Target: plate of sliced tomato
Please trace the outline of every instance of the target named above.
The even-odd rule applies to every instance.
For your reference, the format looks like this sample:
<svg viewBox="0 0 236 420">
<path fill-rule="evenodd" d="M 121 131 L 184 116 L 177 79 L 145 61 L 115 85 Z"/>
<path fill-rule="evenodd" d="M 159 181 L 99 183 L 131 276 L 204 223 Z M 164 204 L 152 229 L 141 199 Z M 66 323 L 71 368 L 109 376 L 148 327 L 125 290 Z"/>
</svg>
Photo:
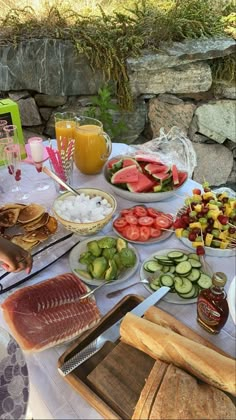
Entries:
<svg viewBox="0 0 236 420">
<path fill-rule="evenodd" d="M 171 214 L 165 213 L 154 208 L 142 205 L 137 205 L 133 207 L 122 209 L 113 221 L 113 228 L 114 232 L 129 242 L 140 244 L 150 244 L 162 241 L 170 237 L 173 232 L 173 217 Z"/>
</svg>

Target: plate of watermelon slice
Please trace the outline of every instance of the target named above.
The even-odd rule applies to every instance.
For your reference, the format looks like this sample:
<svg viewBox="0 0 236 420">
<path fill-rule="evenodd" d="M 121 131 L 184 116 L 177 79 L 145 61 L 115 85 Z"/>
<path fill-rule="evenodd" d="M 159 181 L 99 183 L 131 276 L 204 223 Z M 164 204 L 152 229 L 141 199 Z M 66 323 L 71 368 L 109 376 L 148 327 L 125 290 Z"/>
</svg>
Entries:
<svg viewBox="0 0 236 420">
<path fill-rule="evenodd" d="M 150 155 L 138 154 L 134 156 L 119 155 L 109 160 L 104 167 L 103 173 L 106 180 L 116 194 L 128 200 L 142 203 L 162 201 L 174 195 L 177 190 L 185 183 L 188 177 L 187 172 L 181 171 L 178 168 L 176 164 L 168 165 L 164 163 L 157 157 Z"/>
</svg>

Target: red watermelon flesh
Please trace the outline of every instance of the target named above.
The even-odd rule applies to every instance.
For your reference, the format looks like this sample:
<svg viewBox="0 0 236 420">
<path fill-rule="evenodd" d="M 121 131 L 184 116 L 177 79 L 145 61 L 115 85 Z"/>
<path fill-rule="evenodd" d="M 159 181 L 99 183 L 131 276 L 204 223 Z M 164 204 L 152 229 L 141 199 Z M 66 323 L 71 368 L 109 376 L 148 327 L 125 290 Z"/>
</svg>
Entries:
<svg viewBox="0 0 236 420">
<path fill-rule="evenodd" d="M 137 182 L 139 178 L 138 179 L 138 174 L 140 173 L 136 165 L 131 165 L 133 166 L 128 166 L 117 171 L 111 178 L 111 183 L 114 184 L 118 184 L 132 182 Z"/>
<path fill-rule="evenodd" d="M 124 158 L 123 161 L 123 168 L 125 167 L 134 165 L 139 166 L 138 163 L 135 159 L 131 158 Z"/>
<path fill-rule="evenodd" d="M 113 164 L 117 163 L 120 159 L 116 158 L 112 158 L 112 159 L 108 161 L 108 169 L 111 169 L 113 165 Z"/>
<path fill-rule="evenodd" d="M 179 177 L 178 170 L 176 166 L 176 165 L 173 164 L 172 167 L 172 171 L 173 181 L 174 185 L 179 185 Z"/>
<path fill-rule="evenodd" d="M 145 192 L 151 189 L 156 183 L 155 181 L 150 179 L 149 177 L 138 171 L 138 181 L 134 182 L 131 182 L 127 183 L 127 187 L 129 191 L 134 192 Z"/>
<path fill-rule="evenodd" d="M 179 187 L 187 180 L 188 176 L 188 174 L 186 172 L 182 171 L 178 171 L 179 182 L 180 183 L 176 186 Z"/>
<path fill-rule="evenodd" d="M 169 167 L 168 166 L 163 164 L 160 162 L 158 163 L 150 163 L 146 165 L 144 169 L 150 174 L 153 174 L 161 172 L 167 173 L 169 171 Z"/>
</svg>

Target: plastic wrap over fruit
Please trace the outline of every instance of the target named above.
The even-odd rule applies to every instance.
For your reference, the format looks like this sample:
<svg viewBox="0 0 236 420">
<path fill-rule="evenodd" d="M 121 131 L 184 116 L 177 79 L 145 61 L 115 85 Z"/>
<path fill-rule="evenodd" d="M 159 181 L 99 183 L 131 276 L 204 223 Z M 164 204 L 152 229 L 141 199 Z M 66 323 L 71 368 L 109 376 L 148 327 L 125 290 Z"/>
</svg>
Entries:
<svg viewBox="0 0 236 420">
<path fill-rule="evenodd" d="M 158 158 L 164 163 L 168 165 L 177 165 L 179 170 L 188 172 L 188 177 L 191 178 L 194 170 L 197 164 L 197 159 L 196 154 L 191 141 L 187 137 L 178 127 L 172 127 L 170 131 L 166 135 L 162 127 L 160 131 L 160 136 L 149 141 L 141 145 L 130 146 L 129 153 L 135 154 L 141 153 L 146 155 L 151 154 L 152 157 L 156 156 Z"/>
</svg>

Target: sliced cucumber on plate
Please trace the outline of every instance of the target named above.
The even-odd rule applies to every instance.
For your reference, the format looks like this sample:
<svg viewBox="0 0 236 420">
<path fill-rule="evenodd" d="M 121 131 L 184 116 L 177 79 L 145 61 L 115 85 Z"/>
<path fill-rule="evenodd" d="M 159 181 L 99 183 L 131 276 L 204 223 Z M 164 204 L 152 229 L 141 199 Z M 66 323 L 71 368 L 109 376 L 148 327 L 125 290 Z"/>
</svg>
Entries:
<svg viewBox="0 0 236 420">
<path fill-rule="evenodd" d="M 152 259 L 146 261 L 143 265 L 143 269 L 148 272 L 153 273 L 158 270 L 160 271 L 154 279 L 152 278 L 149 285 L 152 290 L 156 290 L 162 286 L 168 286 L 172 289 L 170 291 L 178 294 L 178 296 L 184 299 L 191 299 L 196 298 L 201 290 L 211 287 L 212 283 L 211 277 L 208 274 L 204 273 L 202 265 L 198 256 L 192 253 L 186 254 L 176 250 L 177 251 L 171 251 L 165 255 L 153 255 Z"/>
</svg>

